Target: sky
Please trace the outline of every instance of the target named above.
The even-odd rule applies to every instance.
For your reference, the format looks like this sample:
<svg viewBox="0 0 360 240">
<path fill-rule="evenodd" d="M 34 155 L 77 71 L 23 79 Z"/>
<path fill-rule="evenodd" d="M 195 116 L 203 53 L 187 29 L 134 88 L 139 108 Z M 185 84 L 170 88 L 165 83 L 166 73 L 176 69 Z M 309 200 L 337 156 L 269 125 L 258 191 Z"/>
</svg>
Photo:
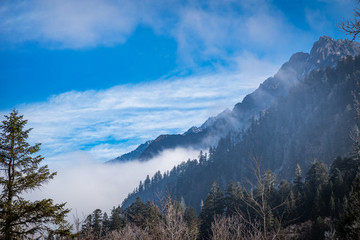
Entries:
<svg viewBox="0 0 360 240">
<path fill-rule="evenodd" d="M 52 168 L 60 171 L 68 166 L 81 166 L 85 158 L 92 163 L 101 163 L 133 150 L 136 146 L 160 135 L 182 133 L 192 126 L 200 126 L 206 119 L 232 107 L 268 77 L 272 76 L 296 51 L 309 52 L 314 42 L 324 35 L 337 39 L 348 37 L 336 27 L 343 18 L 351 20 L 353 8 L 357 6 L 355 0 L 207 0 L 136 0 L 0 0 L 0 120 L 15 107 L 28 121 L 28 126 L 33 128 L 29 139 L 31 143 L 42 142 L 41 154 Z M 156 166 L 160 169 L 163 165 L 158 161 Z M 188 157 L 182 152 L 185 161 Z"/>
<path fill-rule="evenodd" d="M 182 133 L 192 126 L 199 126 L 207 119 L 234 105 L 276 71 L 294 53 L 300 51 L 309 52 L 313 43 L 321 36 L 327 35 L 336 39 L 346 37 L 336 26 L 344 18 L 351 18 L 355 2 L 351 0 L 275 0 L 271 1 L 259 0 L 249 1 L 245 0 L 199 1 L 161 0 L 117 1 L 111 0 L 35 0 L 31 1 L 3 0 L 0 4 L 0 80 L 1 84 L 0 107 L 1 117 L 15 108 L 29 120 L 29 126 L 34 127 L 30 141 L 42 143 L 43 152 L 50 162 L 60 154 L 75 151 L 87 151 L 100 161 L 111 159 L 160 134 Z"/>
</svg>

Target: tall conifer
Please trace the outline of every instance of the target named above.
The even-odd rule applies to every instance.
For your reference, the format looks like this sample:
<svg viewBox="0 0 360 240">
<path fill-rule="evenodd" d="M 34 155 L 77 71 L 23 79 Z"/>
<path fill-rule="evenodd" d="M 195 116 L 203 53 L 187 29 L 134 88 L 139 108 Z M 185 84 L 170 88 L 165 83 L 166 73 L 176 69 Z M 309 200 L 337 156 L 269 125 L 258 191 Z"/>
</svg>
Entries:
<svg viewBox="0 0 360 240">
<path fill-rule="evenodd" d="M 45 199 L 32 202 L 24 199 L 23 194 L 38 188 L 53 178 L 57 174 L 50 172 L 47 165 L 39 166 L 44 158 L 40 155 L 34 156 L 40 149 L 40 144 L 30 145 L 27 141 L 31 129 L 24 129 L 27 122 L 15 109 L 5 119 L 0 126 L 0 186 L 1 190 L 0 207 L 0 238 L 8 240 L 13 239 L 23 239 L 30 235 L 37 234 L 41 235 L 47 232 L 51 232 L 55 234 L 70 234 L 70 228 L 64 219 L 69 210 L 65 208 L 65 204 L 53 204 L 53 199 Z M 58 227 L 54 230 L 49 228 L 51 227 Z"/>
</svg>

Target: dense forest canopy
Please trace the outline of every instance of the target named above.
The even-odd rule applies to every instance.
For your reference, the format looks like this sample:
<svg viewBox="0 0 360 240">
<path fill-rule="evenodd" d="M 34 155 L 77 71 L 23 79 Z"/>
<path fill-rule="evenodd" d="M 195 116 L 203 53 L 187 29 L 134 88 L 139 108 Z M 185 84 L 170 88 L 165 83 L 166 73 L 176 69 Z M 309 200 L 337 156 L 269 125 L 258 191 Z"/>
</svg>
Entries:
<svg viewBox="0 0 360 240">
<path fill-rule="evenodd" d="M 240 181 L 244 183 L 253 178 L 251 162 L 251 155 L 258 155 L 262 169 L 269 169 L 276 173 L 279 179 L 292 180 L 297 164 L 306 172 L 315 159 L 330 165 L 337 156 L 347 157 L 352 150 L 352 140 L 349 135 L 356 125 L 355 112 L 353 108 L 353 91 L 358 88 L 360 60 L 357 56 L 355 59 L 348 58 L 339 63 L 336 69 L 329 68 L 313 72 L 292 89 L 288 96 L 278 99 L 277 103 L 265 112 L 261 114 L 259 118 L 251 120 L 251 125 L 248 130 L 237 135 L 230 135 L 220 140 L 217 146 L 209 149 L 208 153 L 200 153 L 199 159 L 187 161 L 164 174 L 156 173 L 152 178 L 148 177 L 139 186 L 134 194 L 129 195 L 128 199 L 124 201 L 123 206 L 127 207 L 138 196 L 145 201 L 153 200 L 153 193 L 160 194 L 165 192 L 179 199 L 183 197 L 186 203 L 199 211 L 201 200 L 205 200 L 208 190 L 202 186 L 209 186 L 214 179 L 224 190 L 229 181 Z"/>
<path fill-rule="evenodd" d="M 336 68 L 330 68 L 313 71 L 294 87 L 286 97 L 279 98 L 275 104 L 257 118 L 252 119 L 248 129 L 236 135 L 229 134 L 207 152 L 199 152 L 199 159 L 189 160 L 164 173 L 158 172 L 152 177 L 148 176 L 123 203 L 123 205 L 113 209 L 110 216 L 97 210 L 87 218 L 82 231 L 84 235 L 92 233 L 99 237 L 125 235 L 130 237 L 139 236 L 144 239 L 168 239 L 172 232 L 177 234 L 175 239 L 334 239 L 358 239 L 360 229 L 357 224 L 360 216 L 359 194 L 360 190 L 359 133 L 357 126 L 359 113 L 360 57 L 349 57 L 339 62 Z"/>
</svg>

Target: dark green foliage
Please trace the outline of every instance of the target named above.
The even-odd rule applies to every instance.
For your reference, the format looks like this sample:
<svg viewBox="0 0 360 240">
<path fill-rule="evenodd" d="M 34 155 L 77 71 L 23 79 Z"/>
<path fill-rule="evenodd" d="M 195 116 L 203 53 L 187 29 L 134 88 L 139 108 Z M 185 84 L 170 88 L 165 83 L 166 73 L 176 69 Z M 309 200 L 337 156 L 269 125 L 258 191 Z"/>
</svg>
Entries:
<svg viewBox="0 0 360 240">
<path fill-rule="evenodd" d="M 203 239 L 207 239 L 210 234 L 212 234 L 208 231 L 211 229 L 211 224 L 213 221 L 215 216 L 218 215 L 222 215 L 224 211 L 224 197 L 222 192 L 218 184 L 214 181 L 211 185 L 210 191 L 205 201 L 200 213 L 199 218 L 201 223 L 200 228 L 200 237 Z"/>
<path fill-rule="evenodd" d="M 108 219 L 104 219 L 106 221 L 103 221 L 103 216 L 102 212 L 100 209 L 96 209 L 91 214 L 87 216 L 83 223 L 82 229 L 81 231 L 83 236 L 84 236 L 88 237 L 93 236 L 96 238 L 100 238 L 105 232 L 105 227 L 104 229 L 105 224 L 108 224 Z"/>
<path fill-rule="evenodd" d="M 200 214 L 201 224 L 200 231 L 202 236 L 209 236 L 210 227 L 215 211 L 210 211 L 212 204 L 207 199 L 214 194 L 208 193 L 206 186 L 210 186 L 213 180 L 217 181 L 219 189 L 226 189 L 224 200 L 225 208 L 217 213 L 232 217 L 239 213 L 245 218 L 257 222 L 261 221 L 266 222 L 259 227 L 270 232 L 279 231 L 285 233 L 293 229 L 306 229 L 306 235 L 321 239 L 324 237 L 324 231 L 330 231 L 350 204 L 349 193 L 359 165 L 357 150 L 360 141 L 355 141 L 355 153 L 352 157 L 344 158 L 351 150 L 351 139 L 348 134 L 356 124 L 353 108 L 353 90 L 357 88 L 360 81 L 360 56 L 353 59 L 349 57 L 340 62 L 336 69 L 329 68 L 312 72 L 306 77 L 284 97 L 266 111 L 252 118 L 249 128 L 221 139 L 216 147 L 210 148 L 208 156 L 201 152 L 198 160 L 189 160 L 163 174 L 158 173 L 153 178 L 147 177 L 145 188 L 142 183 L 137 190 L 124 201 L 123 207 L 128 207 L 138 197 L 144 201 L 152 201 L 154 195 L 170 194 L 174 198 L 184 198 L 187 204 L 194 207 Z M 266 170 L 254 175 L 252 167 L 252 152 L 259 152 L 259 165 Z M 326 165 L 339 155 L 333 162 L 329 170 Z M 286 179 L 276 183 L 274 171 L 279 179 Z M 206 199 L 202 208 L 200 212 L 201 199 Z M 303 177 L 301 168 L 308 173 Z M 360 111 L 355 103 L 355 110 Z M 253 207 L 260 203 L 261 207 Z M 312 159 L 318 159 L 315 163 Z"/>
<path fill-rule="evenodd" d="M 198 231 L 199 226 L 199 222 L 195 209 L 191 207 L 187 208 L 186 207 L 184 214 L 184 219 L 189 229 L 191 237 L 192 235 L 194 240 L 195 239 L 198 235 L 199 229 Z"/>
<path fill-rule="evenodd" d="M 115 230 L 123 228 L 125 225 L 125 217 L 120 206 L 116 207 L 112 207 L 114 208 L 111 210 L 110 222 L 109 227 L 110 230 Z"/>
<path fill-rule="evenodd" d="M 315 162 L 310 168 L 305 179 L 305 188 L 306 208 L 310 210 L 307 217 L 308 217 L 312 220 L 316 220 L 317 216 L 324 216 L 327 210 L 325 207 L 328 200 L 327 196 L 325 196 L 327 188 L 328 178 L 328 172 L 326 164 L 321 162 Z"/>
<path fill-rule="evenodd" d="M 360 239 L 360 171 L 359 171 L 354 181 L 353 187 L 350 194 L 349 199 L 340 223 L 338 229 L 340 233 L 341 236 L 345 239 Z"/>
<path fill-rule="evenodd" d="M 97 235 L 95 236 L 100 236 L 103 230 L 103 215 L 101 210 L 99 209 L 95 209 L 92 215 L 92 219 L 91 223 L 92 223 L 93 234 Z"/>
<path fill-rule="evenodd" d="M 83 224 L 81 232 L 81 236 L 86 238 L 91 236 L 97 239 L 100 239 L 105 236 L 108 232 L 121 229 L 125 227 L 126 223 L 125 215 L 120 206 L 114 207 L 111 211 L 110 218 L 106 212 L 104 213 L 99 209 L 94 210 L 91 214 L 87 216 Z M 141 213 L 141 209 L 139 208 L 135 210 L 139 214 Z"/>
<path fill-rule="evenodd" d="M 217 146 L 211 148 L 207 157 L 202 153 L 198 160 L 192 160 L 185 162 L 168 172 L 163 174 L 163 178 L 158 183 L 150 184 L 143 192 L 136 191 L 123 201 L 123 208 L 128 207 L 138 196 L 144 201 L 153 201 L 153 195 L 169 194 L 173 197 L 179 199 L 183 196 L 187 204 L 194 207 L 196 211 L 200 212 L 200 201 L 206 198 L 207 192 L 205 186 L 209 186 L 213 180 L 216 180 L 221 188 L 225 189 L 230 180 L 239 181 L 247 188 L 251 187 L 246 183 L 256 181 L 250 168 L 251 158 L 250 153 L 257 152 L 261 157 L 261 166 L 265 169 L 269 169 L 276 173 L 278 178 L 297 182 L 293 192 L 295 199 L 300 198 L 303 190 L 302 177 L 294 180 L 294 173 L 299 163 L 299 170 L 307 171 L 315 157 L 320 162 L 324 162 L 329 165 L 333 159 L 339 156 L 346 156 L 351 150 L 352 141 L 349 134 L 355 124 L 355 113 L 352 106 L 354 101 L 352 93 L 360 81 L 360 56 L 353 59 L 349 57 L 338 64 L 336 69 L 329 68 L 311 73 L 305 78 L 284 97 L 265 112 L 253 118 L 249 128 L 228 136 L 221 140 Z M 327 195 L 332 196 L 330 191 Z"/>
<path fill-rule="evenodd" d="M 24 129 L 27 122 L 15 109 L 9 116 L 5 116 L 5 119 L 0 126 L 1 131 L 0 136 L 0 185 L 1 189 L 0 208 L 0 239 L 14 239 L 25 238 L 33 234 L 45 234 L 49 232 L 53 235 L 66 235 L 70 234 L 70 228 L 64 219 L 69 210 L 65 208 L 65 204 L 53 204 L 53 199 L 45 199 L 38 201 L 32 202 L 25 200 L 22 196 L 24 193 L 40 187 L 54 177 L 56 173 L 51 173 L 46 165 L 40 166 L 43 159 L 40 155 L 34 156 L 40 149 L 40 144 L 36 144 L 32 146 L 26 142 L 31 129 Z M 50 226 L 58 227 L 52 230 Z"/>
<path fill-rule="evenodd" d="M 83 237 L 90 236 L 100 239 L 104 238 L 104 233 L 96 234 L 99 225 L 103 229 L 110 225 L 108 232 L 121 231 L 132 228 L 140 234 L 139 229 L 152 239 L 167 239 L 175 230 L 181 232 L 178 236 L 187 236 L 185 239 L 212 239 L 212 227 L 216 224 L 215 217 L 220 222 L 228 224 L 225 230 L 218 225 L 217 233 L 222 230 L 227 231 L 230 235 L 238 231 L 254 239 L 299 239 L 316 240 L 327 239 L 335 236 L 335 225 L 340 221 L 337 228 L 338 233 L 345 239 L 356 239 L 359 229 L 357 224 L 359 223 L 360 173 L 354 182 L 356 171 L 360 165 L 358 161 L 348 158 L 337 157 L 334 161 L 328 173 L 326 164 L 315 161 L 308 170 L 303 184 L 300 168 L 297 168 L 293 183 L 283 180 L 278 184 L 274 173 L 269 170 L 255 173 L 259 179 L 251 189 L 245 187 L 239 182 L 229 181 L 224 196 L 219 185 L 215 181 L 211 184 L 209 193 L 205 200 L 198 218 L 194 208 L 186 208 L 183 198 L 180 202 L 169 199 L 165 202 L 165 207 L 159 207 L 150 202 L 144 203 L 138 198 L 123 212 L 120 207 L 113 208 L 109 219 L 97 209 L 87 219 L 83 228 Z M 260 165 L 256 168 L 260 170 Z M 340 220 L 339 216 L 343 216 Z"/>
<path fill-rule="evenodd" d="M 295 196 L 301 195 L 303 192 L 304 185 L 303 180 L 301 167 L 300 167 L 298 163 L 296 167 L 295 177 L 293 181 L 294 187 L 294 192 Z"/>
<path fill-rule="evenodd" d="M 106 212 L 103 214 L 102 227 L 103 231 L 105 232 L 109 231 L 111 226 L 111 222 Z"/>
<path fill-rule="evenodd" d="M 141 201 L 140 198 L 137 198 L 135 202 L 126 210 L 126 217 L 129 221 L 133 223 L 137 226 L 140 227 L 145 228 L 149 222 L 149 220 L 151 217 L 151 209 L 149 209 L 149 206 Z"/>
<path fill-rule="evenodd" d="M 244 197 L 244 192 L 245 190 L 242 185 L 238 182 L 236 182 L 230 181 L 226 190 L 225 195 L 226 215 L 230 216 L 236 213 L 241 209 L 244 208 L 244 204 L 242 200 Z"/>
</svg>

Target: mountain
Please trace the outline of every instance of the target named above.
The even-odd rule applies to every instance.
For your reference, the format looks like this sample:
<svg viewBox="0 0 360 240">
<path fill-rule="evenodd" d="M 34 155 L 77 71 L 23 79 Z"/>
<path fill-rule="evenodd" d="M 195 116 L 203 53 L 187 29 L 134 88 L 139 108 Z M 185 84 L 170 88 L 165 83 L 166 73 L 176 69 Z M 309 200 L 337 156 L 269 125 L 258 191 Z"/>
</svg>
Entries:
<svg viewBox="0 0 360 240">
<path fill-rule="evenodd" d="M 337 156 L 346 157 L 352 150 L 352 141 L 349 134 L 357 124 L 353 107 L 353 90 L 360 91 L 360 55 L 354 59 L 350 57 L 342 60 L 335 68 L 328 68 L 324 70 L 314 70 L 307 75 L 283 97 L 279 97 L 273 104 L 256 119 L 252 119 L 249 127 L 238 138 L 229 135 L 219 140 L 217 147 L 209 149 L 209 154 L 200 154 L 199 159 L 190 160 L 179 165 L 162 175 L 159 171 L 151 179 L 147 178 L 123 203 L 124 208 L 128 207 L 138 197 L 143 201 L 158 201 L 154 196 L 161 196 L 168 194 L 177 199 L 184 199 L 186 205 L 194 207 L 199 212 L 201 201 L 205 199 L 213 180 L 217 181 L 224 191 L 230 181 L 239 181 L 249 188 L 253 186 L 248 182 L 255 182 L 253 171 L 253 158 L 257 156 L 262 170 L 269 169 L 273 171 L 279 179 L 293 180 L 298 163 L 305 174 L 313 162 L 322 161 L 329 165 Z"/>
<path fill-rule="evenodd" d="M 139 157 L 142 153 L 153 141 L 151 139 L 143 144 L 139 145 L 136 149 L 128 153 L 122 155 L 112 160 L 105 162 L 108 163 L 125 162 L 133 160 L 139 158 Z"/>
<path fill-rule="evenodd" d="M 207 149 L 211 146 L 215 146 L 221 138 L 226 136 L 229 132 L 238 133 L 246 130 L 249 126 L 252 118 L 257 118 L 259 114 L 269 108 L 280 97 L 286 96 L 291 88 L 298 84 L 298 82 L 314 70 L 325 69 L 328 67 L 332 68 L 336 66 L 337 62 L 349 55 L 354 56 L 360 54 L 360 44 L 357 42 L 352 42 L 348 40 L 335 40 L 326 36 L 322 36 L 318 41 L 314 43 L 310 53 L 299 52 L 292 55 L 288 62 L 284 63 L 279 70 L 274 76 L 267 79 L 253 92 L 245 97 L 242 102 L 236 104 L 232 111 L 227 109 L 218 115 L 210 118 L 203 124 L 199 127 L 193 127 L 183 134 L 176 134 L 162 135 L 153 140 L 141 145 L 135 150 L 109 161 L 112 163 L 137 159 L 144 161 L 149 159 L 155 156 L 165 149 L 170 149 L 178 147 L 191 147 L 195 149 Z"/>
<path fill-rule="evenodd" d="M 349 135 L 356 125 L 355 114 L 353 107 L 353 90 L 359 91 L 360 75 L 360 57 L 346 57 L 341 53 L 334 51 L 336 44 L 349 43 L 345 41 L 333 42 L 326 37 L 314 44 L 315 53 L 319 53 L 319 42 L 324 41 L 324 53 L 334 52 L 336 54 L 324 55 L 331 58 L 314 58 L 324 54 L 315 55 L 297 54 L 293 55 L 290 61 L 284 65 L 275 76 L 266 80 L 256 91 L 244 98 L 243 102 L 236 105 L 232 111 L 226 111 L 225 115 L 237 116 L 245 116 L 247 109 L 252 109 L 260 106 L 252 99 L 258 99 L 261 94 L 272 100 L 272 104 L 250 120 L 246 129 L 236 135 L 229 134 L 219 140 L 216 148 L 210 148 L 208 155 L 202 153 L 198 159 L 182 163 L 163 175 L 159 172 L 153 177 L 140 184 L 138 188 L 124 200 L 123 207 L 128 207 L 138 196 L 144 201 L 157 201 L 153 197 L 168 194 L 178 199 L 183 198 L 186 204 L 193 207 L 199 211 L 201 200 L 205 199 L 212 181 L 216 180 L 223 190 L 231 180 L 246 183 L 254 180 L 252 168 L 253 157 L 257 155 L 262 169 L 271 169 L 281 179 L 292 181 L 298 163 L 305 173 L 314 161 L 322 161 L 329 164 L 338 156 L 346 156 L 352 151 L 352 141 Z M 283 86 L 276 88 L 268 86 L 280 86 L 279 81 L 285 82 L 285 78 L 280 78 L 278 74 L 288 67 L 299 70 L 294 72 L 300 79 L 287 89 Z M 305 64 L 297 67 L 288 63 L 295 63 L 294 55 L 298 59 L 308 59 L 299 61 Z M 323 62 L 327 64 L 332 63 L 325 68 L 317 68 L 313 65 Z M 221 118 L 211 119 L 210 128 L 214 127 Z M 340 62 L 336 62 L 331 59 L 335 56 L 339 56 Z M 358 42 L 353 44 L 358 47 Z"/>
</svg>

